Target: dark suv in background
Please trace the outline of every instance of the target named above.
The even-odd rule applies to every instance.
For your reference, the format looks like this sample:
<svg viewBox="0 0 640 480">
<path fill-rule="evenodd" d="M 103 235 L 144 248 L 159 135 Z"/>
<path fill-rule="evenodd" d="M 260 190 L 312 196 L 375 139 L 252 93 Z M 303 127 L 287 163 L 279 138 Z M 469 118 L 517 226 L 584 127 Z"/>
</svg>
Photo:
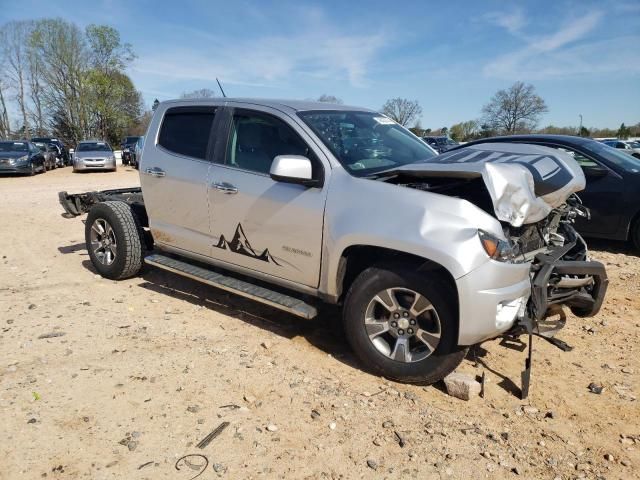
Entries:
<svg viewBox="0 0 640 480">
<path fill-rule="evenodd" d="M 130 164 L 135 167 L 135 157 L 134 152 L 135 146 L 138 140 L 143 137 L 137 136 L 128 136 L 121 142 L 122 156 L 122 165 L 128 165 Z"/>
<path fill-rule="evenodd" d="M 58 138 L 54 137 L 35 137 L 31 138 L 31 142 L 38 143 L 51 144 L 55 145 L 58 151 L 56 157 L 62 160 L 62 164 L 65 166 L 71 165 L 71 159 L 68 150 L 64 145 Z"/>
<path fill-rule="evenodd" d="M 439 153 L 443 153 L 459 145 L 460 144 L 447 136 L 426 136 L 421 138 L 424 141 Z"/>
</svg>

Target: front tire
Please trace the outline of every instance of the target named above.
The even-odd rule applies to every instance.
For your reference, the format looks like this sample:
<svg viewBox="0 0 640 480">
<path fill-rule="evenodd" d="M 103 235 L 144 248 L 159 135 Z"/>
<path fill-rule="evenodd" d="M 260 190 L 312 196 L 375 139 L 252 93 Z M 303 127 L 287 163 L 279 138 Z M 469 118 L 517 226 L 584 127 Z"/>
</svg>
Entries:
<svg viewBox="0 0 640 480">
<path fill-rule="evenodd" d="M 466 353 L 466 349 L 457 347 L 457 315 L 453 296 L 440 276 L 418 272 L 405 265 L 391 265 L 368 268 L 360 274 L 352 284 L 346 296 L 343 312 L 343 319 L 347 339 L 361 362 L 374 372 L 391 379 L 408 383 L 431 384 L 444 378 L 460 364 Z"/>
<path fill-rule="evenodd" d="M 104 277 L 115 280 L 130 278 L 138 274 L 142 267 L 144 242 L 141 228 L 129 205 L 120 201 L 108 201 L 95 204 L 89 212 L 85 226 L 85 237 L 87 249 L 92 262 L 97 271 Z"/>
</svg>

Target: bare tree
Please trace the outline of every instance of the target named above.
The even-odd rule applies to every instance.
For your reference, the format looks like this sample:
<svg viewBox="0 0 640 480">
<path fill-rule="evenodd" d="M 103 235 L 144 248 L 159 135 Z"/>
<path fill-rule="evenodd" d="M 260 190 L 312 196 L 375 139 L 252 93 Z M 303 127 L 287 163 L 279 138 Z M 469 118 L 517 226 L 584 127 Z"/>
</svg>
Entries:
<svg viewBox="0 0 640 480">
<path fill-rule="evenodd" d="M 381 112 L 401 125 L 406 126 L 419 118 L 422 113 L 422 109 L 417 100 L 411 100 L 400 98 L 395 98 L 386 101 L 381 110 Z"/>
<path fill-rule="evenodd" d="M 44 87 L 41 79 L 42 75 L 42 63 L 37 53 L 37 49 L 31 48 L 31 38 L 30 41 L 30 46 L 27 52 L 28 64 L 28 69 L 27 74 L 29 89 L 29 96 L 31 105 L 29 109 L 29 113 L 34 125 L 35 133 L 40 136 L 45 134 L 46 129 L 43 99 Z"/>
<path fill-rule="evenodd" d="M 343 104 L 343 100 L 335 96 L 326 94 L 323 94 L 318 97 L 317 101 L 319 102 L 328 103 L 339 104 Z"/>
<path fill-rule="evenodd" d="M 4 77 L 0 75 L 0 138 L 10 138 L 11 134 L 11 126 L 7 108 L 6 94 L 8 86 Z M 7 62 L 4 49 L 0 47 L 0 72 L 5 72 Z M 0 28 L 0 41 L 2 41 L 4 36 L 3 32 Z"/>
<path fill-rule="evenodd" d="M 42 63 L 42 80 L 46 87 L 43 92 L 43 99 L 51 113 L 53 133 L 58 136 L 62 136 L 69 142 L 74 143 L 90 135 L 90 118 L 92 110 L 88 93 L 89 89 L 87 83 L 90 64 L 90 55 L 83 32 L 75 25 L 60 19 L 46 19 L 38 21 L 32 36 L 32 44 L 36 54 Z"/>
<path fill-rule="evenodd" d="M 6 105 L 4 93 L 5 88 L 6 88 L 2 82 L 2 79 L 0 79 L 0 138 L 9 138 L 11 134 L 10 122 Z"/>
<path fill-rule="evenodd" d="M 520 82 L 516 82 L 507 90 L 499 90 L 492 98 L 489 103 L 484 106 L 482 110 L 484 122 L 493 128 L 509 134 L 513 134 L 519 131 L 529 131 L 535 128 L 542 114 L 548 111 L 546 104 L 542 98 L 536 94 L 533 85 Z"/>
<path fill-rule="evenodd" d="M 28 139 L 30 136 L 30 131 L 28 118 L 27 95 L 27 81 L 28 59 L 27 51 L 28 41 L 31 33 L 32 23 L 25 21 L 11 21 L 4 25 L 0 33 L 0 43 L 5 61 L 4 69 L 7 77 L 11 85 L 15 91 L 15 98 L 22 117 L 24 134 Z"/>
<path fill-rule="evenodd" d="M 181 98 L 185 99 L 206 98 L 213 98 L 216 96 L 214 91 L 210 89 L 206 88 L 202 88 L 189 92 L 182 92 Z"/>
</svg>

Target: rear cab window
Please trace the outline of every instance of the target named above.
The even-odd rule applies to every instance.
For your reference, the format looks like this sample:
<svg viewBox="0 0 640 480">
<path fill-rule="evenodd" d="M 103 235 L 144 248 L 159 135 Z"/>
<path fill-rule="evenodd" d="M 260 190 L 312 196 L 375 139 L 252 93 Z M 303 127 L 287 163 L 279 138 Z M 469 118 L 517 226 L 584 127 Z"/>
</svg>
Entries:
<svg viewBox="0 0 640 480">
<path fill-rule="evenodd" d="M 208 148 L 212 135 L 212 129 L 217 107 L 209 106 L 186 106 L 169 108 L 165 113 L 161 126 L 158 139 L 158 145 L 169 152 L 179 155 L 206 161 Z"/>
</svg>

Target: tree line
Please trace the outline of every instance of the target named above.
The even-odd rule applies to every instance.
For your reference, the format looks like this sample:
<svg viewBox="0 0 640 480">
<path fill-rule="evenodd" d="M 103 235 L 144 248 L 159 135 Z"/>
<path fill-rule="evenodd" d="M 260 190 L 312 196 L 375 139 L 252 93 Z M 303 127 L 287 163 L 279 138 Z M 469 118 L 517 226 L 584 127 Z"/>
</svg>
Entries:
<svg viewBox="0 0 640 480">
<path fill-rule="evenodd" d="M 73 23 L 58 18 L 29 21 L 12 21 L 0 26 L 0 138 L 30 138 L 36 136 L 52 135 L 71 145 L 88 138 L 105 139 L 116 145 L 126 133 L 139 127 L 144 120 L 142 97 L 125 71 L 135 57 L 131 45 L 122 42 L 118 31 L 108 25 L 90 25 L 83 30 Z"/>
<path fill-rule="evenodd" d="M 509 135 L 531 133 L 559 134 L 601 138 L 606 137 L 614 137 L 623 139 L 640 136 L 640 122 L 630 127 L 622 123 L 619 129 L 589 129 L 584 126 L 574 127 L 557 127 L 552 125 L 542 128 L 537 128 L 541 116 L 549 110 L 543 98 L 536 93 L 533 85 L 516 81 L 510 88 L 498 90 L 482 109 L 480 118 L 461 122 L 448 127 L 434 128 L 422 128 L 419 119 L 422 114 L 422 109 L 418 101 L 401 98 L 387 100 L 380 111 L 405 127 L 414 126 L 409 129 L 418 136 L 437 135 L 447 135 L 457 141 L 467 141 L 499 135 Z"/>
</svg>

